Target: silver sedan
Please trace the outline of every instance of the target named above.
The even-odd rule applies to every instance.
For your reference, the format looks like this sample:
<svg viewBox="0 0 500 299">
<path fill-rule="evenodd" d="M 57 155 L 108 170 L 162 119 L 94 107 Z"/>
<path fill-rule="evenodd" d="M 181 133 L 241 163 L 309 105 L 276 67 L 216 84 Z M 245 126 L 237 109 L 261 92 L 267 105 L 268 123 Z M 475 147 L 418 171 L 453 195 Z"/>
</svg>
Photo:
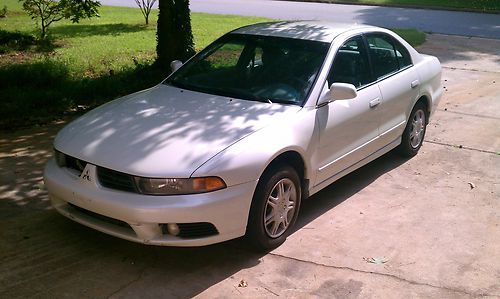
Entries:
<svg viewBox="0 0 500 299">
<path fill-rule="evenodd" d="M 423 142 L 427 124 L 442 95 L 440 62 L 434 57 L 420 54 L 399 36 L 388 30 L 370 26 L 298 21 L 257 24 L 237 29 L 223 36 L 186 62 L 173 61 L 173 73 L 158 85 L 116 100 L 97 108 L 69 124 L 59 132 L 54 142 L 55 156 L 45 167 L 45 181 L 54 207 L 62 214 L 79 223 L 118 237 L 147 244 L 177 246 L 200 246 L 245 236 L 251 245 L 260 249 L 272 249 L 282 244 L 290 233 L 299 213 L 301 202 L 343 176 L 394 149 L 406 157 L 416 155 Z"/>
</svg>

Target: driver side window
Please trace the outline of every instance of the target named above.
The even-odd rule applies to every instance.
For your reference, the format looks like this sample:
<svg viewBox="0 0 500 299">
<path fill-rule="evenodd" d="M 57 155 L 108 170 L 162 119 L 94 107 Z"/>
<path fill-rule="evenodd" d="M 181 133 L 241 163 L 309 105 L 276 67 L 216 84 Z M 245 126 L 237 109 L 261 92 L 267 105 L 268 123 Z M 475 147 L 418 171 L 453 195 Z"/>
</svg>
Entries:
<svg viewBox="0 0 500 299">
<path fill-rule="evenodd" d="M 360 35 L 349 40 L 341 46 L 336 55 L 328 76 L 328 83 L 329 87 L 333 83 L 348 83 L 353 84 L 357 89 L 372 82 L 371 77 L 371 72 L 368 61 L 367 52 L 363 40 L 363 39 Z"/>
<path fill-rule="evenodd" d="M 219 48 L 218 50 L 204 60 L 209 64 L 212 69 L 226 69 L 231 68 L 236 66 L 238 62 L 244 47 L 244 44 L 234 43 L 228 43 Z"/>
</svg>

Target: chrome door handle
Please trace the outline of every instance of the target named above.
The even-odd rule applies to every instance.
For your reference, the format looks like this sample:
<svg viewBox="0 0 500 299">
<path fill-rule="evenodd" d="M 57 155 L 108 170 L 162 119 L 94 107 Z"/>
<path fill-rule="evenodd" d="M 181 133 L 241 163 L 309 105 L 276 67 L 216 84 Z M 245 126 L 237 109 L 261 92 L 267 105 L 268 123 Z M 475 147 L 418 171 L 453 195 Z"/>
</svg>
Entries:
<svg viewBox="0 0 500 299">
<path fill-rule="evenodd" d="M 379 105 L 381 102 L 380 98 L 376 98 L 372 100 L 369 103 L 370 108 L 373 108 Z"/>
<path fill-rule="evenodd" d="M 419 86 L 420 84 L 419 80 L 415 80 L 411 82 L 411 88 L 415 88 Z"/>
</svg>

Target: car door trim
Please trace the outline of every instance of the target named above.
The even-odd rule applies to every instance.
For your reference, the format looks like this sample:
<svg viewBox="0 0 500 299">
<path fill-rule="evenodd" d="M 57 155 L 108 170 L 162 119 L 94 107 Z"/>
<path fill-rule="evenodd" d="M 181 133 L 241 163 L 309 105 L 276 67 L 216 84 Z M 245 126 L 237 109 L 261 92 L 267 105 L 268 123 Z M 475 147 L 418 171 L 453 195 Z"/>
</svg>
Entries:
<svg viewBox="0 0 500 299">
<path fill-rule="evenodd" d="M 318 169 L 319 173 L 320 172 L 342 159 L 348 156 L 362 148 L 388 134 L 406 124 L 406 121 L 403 121 L 393 127 L 382 133 L 376 137 L 368 141 L 354 149 L 346 153 L 330 162 L 323 166 Z M 366 158 L 366 157 L 360 160 L 360 161 Z M 353 165 L 359 162 L 359 161 L 353 164 Z M 352 167 L 350 166 L 345 169 Z M 371 154 L 367 156 L 367 157 L 371 155 Z M 339 171 L 342 172 L 343 170 Z"/>
<path fill-rule="evenodd" d="M 364 147 L 380 138 L 380 135 L 377 135 L 376 137 L 366 142 L 352 150 L 335 159 L 334 160 L 319 168 L 318 171 L 320 172 L 324 170 L 340 160 L 348 156 Z"/>
<path fill-rule="evenodd" d="M 314 194 L 326 186 L 357 169 L 365 165 L 388 152 L 399 145 L 401 142 L 401 137 L 398 137 L 384 146 L 373 152 L 362 159 L 358 161 L 338 172 L 328 178 L 321 181 L 321 182 L 317 183 L 312 187 L 310 191 L 310 195 Z"/>
<path fill-rule="evenodd" d="M 406 120 L 401 122 L 389 129 L 384 132 L 382 132 L 379 136 L 380 138 L 384 137 L 390 133 L 405 126 L 406 124 Z"/>
</svg>

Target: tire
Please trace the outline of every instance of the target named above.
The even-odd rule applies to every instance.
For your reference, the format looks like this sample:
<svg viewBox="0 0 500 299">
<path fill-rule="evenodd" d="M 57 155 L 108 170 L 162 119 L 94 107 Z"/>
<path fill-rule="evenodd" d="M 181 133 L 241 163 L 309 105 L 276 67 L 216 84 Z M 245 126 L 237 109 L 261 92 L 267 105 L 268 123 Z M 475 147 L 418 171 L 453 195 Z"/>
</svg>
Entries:
<svg viewBox="0 0 500 299">
<path fill-rule="evenodd" d="M 267 251 L 276 248 L 282 244 L 290 233 L 298 216 L 301 200 L 301 188 L 299 176 L 293 168 L 288 166 L 283 166 L 264 174 L 259 181 L 252 201 L 247 228 L 246 237 L 247 241 L 251 247 L 259 251 Z"/>
<path fill-rule="evenodd" d="M 402 140 L 400 145 L 398 146 L 397 151 L 401 156 L 406 157 L 412 157 L 416 155 L 422 145 L 425 135 L 427 123 L 427 117 L 426 106 L 422 102 L 418 102 L 414 107 L 411 113 L 405 129 L 402 136 Z"/>
</svg>

